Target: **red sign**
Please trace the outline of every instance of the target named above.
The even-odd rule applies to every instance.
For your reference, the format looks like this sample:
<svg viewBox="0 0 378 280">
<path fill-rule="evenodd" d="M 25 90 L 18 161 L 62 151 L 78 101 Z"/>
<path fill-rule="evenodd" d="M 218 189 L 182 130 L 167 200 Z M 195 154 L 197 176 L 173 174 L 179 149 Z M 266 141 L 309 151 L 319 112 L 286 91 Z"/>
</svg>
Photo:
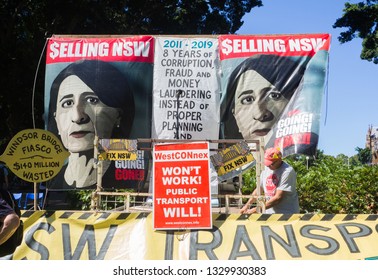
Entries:
<svg viewBox="0 0 378 280">
<path fill-rule="evenodd" d="M 128 37 L 111 38 L 105 38 L 101 37 L 97 38 L 86 38 L 64 37 L 53 37 L 48 40 L 46 60 L 46 64 L 65 62 L 72 62 L 85 59 L 88 60 L 94 60 L 99 59 L 104 61 L 117 62 L 124 62 L 131 61 L 153 63 L 153 53 L 154 41 L 152 36 L 136 36 Z"/>
<path fill-rule="evenodd" d="M 329 50 L 330 46 L 330 34 L 299 34 L 297 35 L 247 35 L 249 36 L 241 35 L 223 35 L 219 36 L 220 54 L 220 59 L 222 60 L 247 57 L 259 54 L 271 54 L 283 56 L 307 56 L 312 57 L 320 50 Z"/>
<path fill-rule="evenodd" d="M 210 177 L 210 171 L 209 142 L 194 142 L 192 143 L 164 144 L 155 144 L 153 157 L 154 209 L 154 229 L 175 229 L 212 228 Z"/>
</svg>

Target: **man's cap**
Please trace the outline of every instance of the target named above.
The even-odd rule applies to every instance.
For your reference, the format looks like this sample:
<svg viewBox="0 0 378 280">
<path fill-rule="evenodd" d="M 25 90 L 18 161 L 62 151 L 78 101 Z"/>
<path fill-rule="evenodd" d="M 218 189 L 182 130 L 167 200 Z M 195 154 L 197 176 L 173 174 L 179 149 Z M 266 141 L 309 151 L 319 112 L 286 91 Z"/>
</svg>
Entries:
<svg viewBox="0 0 378 280">
<path fill-rule="evenodd" d="M 269 148 L 265 151 L 264 160 L 264 164 L 265 166 L 269 166 L 274 162 L 282 159 L 282 154 L 279 148 L 277 147 L 272 147 L 274 148 Z"/>
</svg>

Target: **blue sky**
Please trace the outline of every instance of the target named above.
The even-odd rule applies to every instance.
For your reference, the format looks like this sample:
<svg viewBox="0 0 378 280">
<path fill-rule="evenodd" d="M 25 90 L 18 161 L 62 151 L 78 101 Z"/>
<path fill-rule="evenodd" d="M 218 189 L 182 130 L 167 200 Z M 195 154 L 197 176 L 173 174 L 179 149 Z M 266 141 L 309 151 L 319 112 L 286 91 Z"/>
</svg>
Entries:
<svg viewBox="0 0 378 280">
<path fill-rule="evenodd" d="M 361 47 L 361 40 L 357 39 L 341 45 L 337 38 L 344 29 L 332 27 L 336 20 L 342 16 L 345 0 L 319 0 L 315 1 L 293 0 L 263 0 L 263 7 L 255 8 L 243 18 L 244 23 L 237 33 L 242 35 L 253 34 L 294 34 L 317 33 L 328 33 L 332 35 L 331 42 L 327 93 L 326 91 L 323 96 L 322 118 L 321 123 L 318 148 L 323 150 L 325 154 L 336 156 L 340 154 L 351 156 L 356 154 L 355 147 L 365 148 L 365 138 L 369 125 L 378 126 L 378 66 L 371 62 L 360 59 Z M 347 1 L 351 3 L 357 3 L 361 1 Z"/>
</svg>

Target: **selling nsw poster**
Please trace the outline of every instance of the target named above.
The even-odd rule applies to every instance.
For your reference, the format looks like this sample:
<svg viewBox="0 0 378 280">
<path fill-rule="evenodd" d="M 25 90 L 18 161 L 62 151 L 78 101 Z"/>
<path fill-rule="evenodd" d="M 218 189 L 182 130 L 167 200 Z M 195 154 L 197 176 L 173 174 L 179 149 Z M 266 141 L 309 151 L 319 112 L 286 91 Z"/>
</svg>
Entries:
<svg viewBox="0 0 378 280">
<path fill-rule="evenodd" d="M 97 183 L 96 155 L 94 154 L 95 136 L 101 139 L 125 139 L 150 138 L 152 97 L 151 99 L 154 39 L 150 36 L 90 37 L 54 36 L 48 40 L 46 58 L 45 95 L 45 115 L 47 116 L 46 129 L 60 137 L 64 146 L 70 153 L 69 158 L 58 176 L 47 183 L 48 188 L 55 189 L 78 189 L 95 188 Z M 138 188 L 142 186 L 147 175 L 148 165 L 148 155 L 141 151 L 138 155 L 133 164 L 129 161 L 103 161 L 102 168 L 102 187 L 106 189 L 113 188 Z M 132 176 L 133 171 L 139 176 Z"/>
<path fill-rule="evenodd" d="M 221 134 L 224 139 L 243 139 L 247 140 L 263 138 L 266 148 L 275 146 L 280 148 L 284 156 L 296 153 L 300 154 L 315 155 L 319 134 L 320 113 L 328 69 L 328 55 L 330 44 L 330 34 L 302 34 L 300 35 L 223 35 L 219 37 L 219 46 L 222 74 L 221 78 L 222 92 L 220 115 L 221 121 Z"/>
</svg>

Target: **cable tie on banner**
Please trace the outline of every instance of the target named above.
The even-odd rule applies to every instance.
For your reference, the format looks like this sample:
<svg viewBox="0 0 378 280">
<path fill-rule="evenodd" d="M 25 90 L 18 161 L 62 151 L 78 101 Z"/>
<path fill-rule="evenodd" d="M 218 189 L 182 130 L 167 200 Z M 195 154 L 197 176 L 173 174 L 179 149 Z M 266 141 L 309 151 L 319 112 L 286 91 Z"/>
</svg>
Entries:
<svg viewBox="0 0 378 280">
<path fill-rule="evenodd" d="M 183 228 L 182 230 L 178 230 L 177 233 L 177 237 L 176 237 L 178 241 L 184 241 L 186 237 L 187 237 L 189 233 L 187 228 Z"/>
</svg>

